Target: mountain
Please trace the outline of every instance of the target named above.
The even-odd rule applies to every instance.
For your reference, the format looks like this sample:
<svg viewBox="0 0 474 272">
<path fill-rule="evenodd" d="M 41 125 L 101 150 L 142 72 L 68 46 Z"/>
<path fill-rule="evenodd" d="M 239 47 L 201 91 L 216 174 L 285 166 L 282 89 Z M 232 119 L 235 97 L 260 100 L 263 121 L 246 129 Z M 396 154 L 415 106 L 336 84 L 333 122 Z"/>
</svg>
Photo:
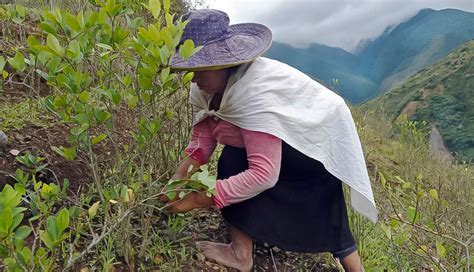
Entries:
<svg viewBox="0 0 474 272">
<path fill-rule="evenodd" d="M 361 106 L 363 108 L 371 110 L 381 108 L 394 118 L 406 113 L 411 120 L 426 121 L 430 124 L 433 133 L 439 131 L 445 143 L 449 150 L 456 153 L 459 160 L 474 161 L 474 39 L 463 44 L 454 51 L 434 64 L 415 74 L 402 84 L 383 95 Z"/>
<path fill-rule="evenodd" d="M 443 57 L 461 44 L 474 38 L 474 13 L 451 9 L 438 10 L 424 9 L 409 19 L 395 26 L 389 26 L 380 36 L 373 40 L 362 40 L 353 54 L 336 47 L 331 47 L 319 44 L 313 44 L 307 48 L 296 48 L 283 44 L 275 42 L 265 56 L 285 62 L 324 82 L 328 85 L 332 85 L 333 79 L 339 79 L 339 85 L 331 86 L 352 103 L 360 103 L 383 93 L 402 82 L 407 78 Z"/>
<path fill-rule="evenodd" d="M 285 44 L 274 42 L 266 56 L 277 59 L 281 61 L 289 64 L 329 86 L 333 84 L 333 79 L 338 79 L 340 83 L 336 86 L 330 86 L 338 91 L 344 97 L 349 97 L 355 100 L 361 100 L 372 94 L 367 90 L 373 90 L 377 86 L 365 77 L 357 74 L 353 72 L 358 64 L 357 57 L 339 48 L 326 46 L 319 44 L 312 44 L 309 48 L 305 49 L 295 48 Z"/>
</svg>

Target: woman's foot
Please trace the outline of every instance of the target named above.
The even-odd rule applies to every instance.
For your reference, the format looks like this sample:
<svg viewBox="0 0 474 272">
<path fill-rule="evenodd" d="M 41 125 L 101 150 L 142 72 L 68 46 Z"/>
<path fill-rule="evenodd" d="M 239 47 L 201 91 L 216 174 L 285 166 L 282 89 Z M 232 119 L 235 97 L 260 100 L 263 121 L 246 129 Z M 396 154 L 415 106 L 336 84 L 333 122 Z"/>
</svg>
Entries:
<svg viewBox="0 0 474 272">
<path fill-rule="evenodd" d="M 253 241 L 249 236 L 232 226 L 228 227 L 233 241 L 229 244 L 225 244 L 209 242 L 198 242 L 196 243 L 198 247 L 208 259 L 211 259 L 223 265 L 237 269 L 241 271 L 251 271 L 253 264 Z"/>
<path fill-rule="evenodd" d="M 248 252 L 244 249 L 240 249 L 235 247 L 234 243 L 225 244 L 201 241 L 196 243 L 198 247 L 207 258 L 215 261 L 220 264 L 237 269 L 241 271 L 250 271 L 253 265 L 252 255 L 252 251 Z"/>
</svg>

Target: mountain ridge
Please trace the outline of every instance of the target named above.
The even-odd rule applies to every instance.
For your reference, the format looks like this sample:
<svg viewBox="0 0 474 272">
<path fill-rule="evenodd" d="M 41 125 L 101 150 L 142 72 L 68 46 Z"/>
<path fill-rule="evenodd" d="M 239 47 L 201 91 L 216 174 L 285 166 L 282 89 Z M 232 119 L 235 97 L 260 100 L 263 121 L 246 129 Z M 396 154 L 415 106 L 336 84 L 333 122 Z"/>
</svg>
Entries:
<svg viewBox="0 0 474 272">
<path fill-rule="evenodd" d="M 315 43 L 306 48 L 297 48 L 281 43 L 275 42 L 265 56 L 285 62 L 320 80 L 327 85 L 332 85 L 334 79 L 338 79 L 340 83 L 336 86 L 331 86 L 350 102 L 357 104 L 382 94 L 403 81 L 411 75 L 435 62 L 464 42 L 474 38 L 474 30 L 472 26 L 474 22 L 474 13 L 453 9 L 434 10 L 430 9 L 422 9 L 412 17 L 396 25 L 388 26 L 382 34 L 373 40 L 367 41 L 365 46 L 360 46 L 358 54 L 348 52 L 341 48 Z"/>
<path fill-rule="evenodd" d="M 387 93 L 360 106 L 364 110 L 371 110 L 382 109 L 394 119 L 405 113 L 410 119 L 418 121 L 428 121 L 433 132 L 433 126 L 438 129 L 450 151 L 455 152 L 459 160 L 474 161 L 474 40 L 470 40 L 457 48 L 442 59 L 411 76 L 407 81 Z"/>
</svg>

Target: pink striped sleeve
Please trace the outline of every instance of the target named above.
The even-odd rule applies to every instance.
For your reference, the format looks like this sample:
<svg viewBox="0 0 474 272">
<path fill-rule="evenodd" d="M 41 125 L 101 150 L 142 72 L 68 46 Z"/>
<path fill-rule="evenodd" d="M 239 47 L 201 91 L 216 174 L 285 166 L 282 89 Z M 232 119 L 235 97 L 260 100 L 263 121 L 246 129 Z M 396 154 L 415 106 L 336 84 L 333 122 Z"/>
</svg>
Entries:
<svg viewBox="0 0 474 272">
<path fill-rule="evenodd" d="M 270 188 L 276 184 L 279 175 L 281 162 L 281 151 L 282 141 L 278 138 L 269 134 L 241 129 L 241 131 L 246 149 L 249 166 L 247 170 L 229 178 L 217 181 L 216 188 L 217 194 L 214 198 L 215 205 L 220 208 L 249 199 Z"/>
<path fill-rule="evenodd" d="M 193 126 L 191 139 L 188 145 L 185 150 L 185 153 L 191 158 L 197 161 L 201 164 L 206 164 L 209 160 L 217 145 L 217 141 L 213 137 L 211 128 L 210 128 L 207 120 L 204 120 Z"/>
</svg>

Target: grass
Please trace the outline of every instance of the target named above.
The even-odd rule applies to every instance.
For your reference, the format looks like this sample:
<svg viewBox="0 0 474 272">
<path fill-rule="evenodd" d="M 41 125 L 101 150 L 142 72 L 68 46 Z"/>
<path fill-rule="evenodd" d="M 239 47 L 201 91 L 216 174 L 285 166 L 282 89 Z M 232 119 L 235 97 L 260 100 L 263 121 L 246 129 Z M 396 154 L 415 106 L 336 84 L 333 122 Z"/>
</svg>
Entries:
<svg viewBox="0 0 474 272">
<path fill-rule="evenodd" d="M 466 251 L 474 222 L 474 216 L 472 212 L 474 191 L 474 169 L 471 165 L 461 164 L 448 165 L 429 155 L 429 150 L 425 135 L 426 131 L 417 123 L 408 121 L 403 122 L 397 127 L 393 127 L 391 119 L 378 112 L 365 112 L 355 108 L 354 113 L 369 169 L 379 213 L 379 221 L 375 226 L 351 212 L 350 215 L 353 232 L 358 239 L 361 256 L 368 271 L 379 271 L 383 269 L 403 271 L 424 268 L 447 269 L 454 272 L 464 268 L 467 260 Z M 415 223 L 411 222 L 413 208 L 416 208 Z"/>
<path fill-rule="evenodd" d="M 39 99 L 33 98 L 26 98 L 19 101 L 12 101 L 5 99 L 0 100 L 0 129 L 6 132 L 10 130 L 21 130 L 25 125 L 29 124 L 43 127 L 48 125 L 48 120 L 42 111 L 41 107 L 41 103 Z"/>
</svg>

